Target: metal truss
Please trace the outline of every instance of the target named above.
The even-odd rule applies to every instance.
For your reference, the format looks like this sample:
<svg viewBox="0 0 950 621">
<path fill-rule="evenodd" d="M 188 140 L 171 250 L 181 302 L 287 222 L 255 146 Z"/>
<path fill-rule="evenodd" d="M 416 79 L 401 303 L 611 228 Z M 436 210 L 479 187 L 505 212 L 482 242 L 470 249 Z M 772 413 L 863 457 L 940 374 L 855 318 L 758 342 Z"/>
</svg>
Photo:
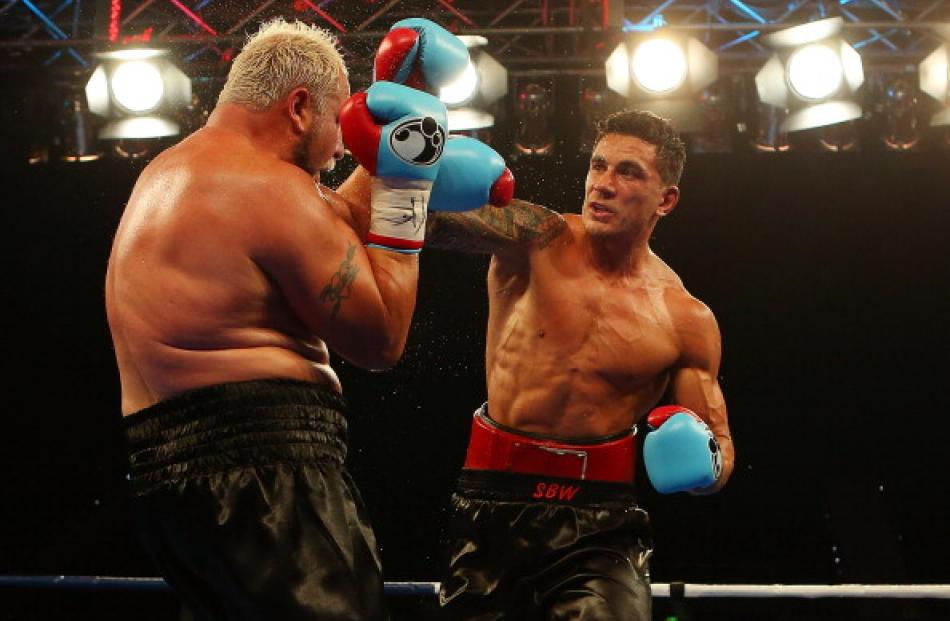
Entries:
<svg viewBox="0 0 950 621">
<path fill-rule="evenodd" d="M 933 29 L 938 23 L 950 23 L 950 0 L 756 0 L 664 0 L 658 4 L 627 0 L 0 0 L 0 70 L 49 67 L 75 72 L 92 69 L 95 51 L 114 45 L 144 42 L 171 48 L 193 76 L 222 74 L 246 35 L 262 20 L 277 16 L 319 24 L 337 33 L 356 77 L 368 71 L 374 45 L 394 21 L 411 15 L 430 18 L 460 34 L 480 34 L 488 38 L 487 50 L 516 74 L 598 74 L 603 72 L 603 60 L 624 34 L 667 28 L 696 37 L 719 54 L 722 66 L 740 69 L 763 62 L 769 51 L 759 42 L 762 34 L 824 17 L 841 16 L 846 22 L 845 36 L 869 64 L 905 65 L 919 61 L 943 40 Z"/>
</svg>

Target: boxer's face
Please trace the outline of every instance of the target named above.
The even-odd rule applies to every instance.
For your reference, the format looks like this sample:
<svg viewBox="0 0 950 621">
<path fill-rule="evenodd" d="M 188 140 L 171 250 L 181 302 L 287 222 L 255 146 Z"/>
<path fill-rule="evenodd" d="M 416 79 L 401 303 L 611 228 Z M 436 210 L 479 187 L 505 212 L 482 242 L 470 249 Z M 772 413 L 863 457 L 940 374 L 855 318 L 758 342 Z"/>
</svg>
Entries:
<svg viewBox="0 0 950 621">
<path fill-rule="evenodd" d="M 678 188 L 664 184 L 656 165 L 656 146 L 636 137 L 618 134 L 607 134 L 597 144 L 592 155 L 585 184 L 585 199 L 582 210 L 582 216 L 587 232 L 592 235 L 613 235 L 629 233 L 636 235 L 654 224 L 657 218 L 665 215 L 675 206 L 679 193 Z"/>
<path fill-rule="evenodd" d="M 350 96 L 349 86 L 345 78 L 342 78 L 336 92 L 324 101 L 321 114 L 315 114 L 309 133 L 305 134 L 297 148 L 296 163 L 310 174 L 316 176 L 319 172 L 332 170 L 336 160 L 343 157 L 344 149 L 339 121 L 339 112 L 343 102 Z"/>
</svg>

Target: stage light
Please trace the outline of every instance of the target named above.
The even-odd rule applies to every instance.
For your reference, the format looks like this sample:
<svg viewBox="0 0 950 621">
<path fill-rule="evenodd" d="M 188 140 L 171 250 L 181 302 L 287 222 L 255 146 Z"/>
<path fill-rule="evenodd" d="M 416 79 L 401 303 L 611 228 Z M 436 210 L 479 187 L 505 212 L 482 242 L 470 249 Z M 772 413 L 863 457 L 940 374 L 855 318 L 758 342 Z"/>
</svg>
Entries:
<svg viewBox="0 0 950 621">
<path fill-rule="evenodd" d="M 103 154 L 96 148 L 96 142 L 91 121 L 84 97 L 79 92 L 71 94 L 64 102 L 59 120 L 60 132 L 57 142 L 60 148 L 59 159 L 66 162 L 85 162 L 98 160 Z"/>
<path fill-rule="evenodd" d="M 631 35 L 613 50 L 605 64 L 607 84 L 610 89 L 628 98 L 636 107 L 653 112 L 670 120 L 680 132 L 697 132 L 703 125 L 695 96 L 718 78 L 718 58 L 711 50 L 694 38 L 683 38 L 670 35 Z"/>
<path fill-rule="evenodd" d="M 586 84 L 580 89 L 578 105 L 582 123 L 579 139 L 582 150 L 587 151 L 592 150 L 597 134 L 597 124 L 613 110 L 610 92 L 603 83 L 594 84 L 592 79 L 591 84 Z"/>
<path fill-rule="evenodd" d="M 520 88 L 517 95 L 514 114 L 517 125 L 514 147 L 516 156 L 533 155 L 551 155 L 554 150 L 555 140 L 553 128 L 554 109 L 551 88 L 543 86 L 536 82 L 529 82 Z"/>
<path fill-rule="evenodd" d="M 843 23 L 841 18 L 836 17 L 789 28 L 763 37 L 762 41 L 776 51 L 757 74 L 755 79 L 758 96 L 762 102 L 788 111 L 781 125 L 781 131 L 798 131 L 853 120 L 862 117 L 862 109 L 854 99 L 854 94 L 864 81 L 863 68 L 859 54 L 840 37 Z"/>
<path fill-rule="evenodd" d="M 111 77 L 111 89 L 116 102 L 128 111 L 137 114 L 152 111 L 158 106 L 164 94 L 164 87 L 161 75 L 155 66 L 145 61 L 136 60 L 122 63 L 117 66 Z"/>
<path fill-rule="evenodd" d="M 652 93 L 668 93 L 681 86 L 685 81 L 687 74 L 687 61 L 683 49 L 672 41 L 665 39 L 653 39 L 644 42 L 635 49 L 631 60 L 633 77 L 642 88 Z"/>
<path fill-rule="evenodd" d="M 450 131 L 465 131 L 482 129 L 494 126 L 494 116 L 489 110 L 492 105 L 508 93 L 508 76 L 506 68 L 483 49 L 488 40 L 480 36 L 464 36 L 459 37 L 465 44 L 469 51 L 470 57 L 469 65 L 458 79 L 440 90 L 439 96 L 448 109 L 448 123 Z"/>
<path fill-rule="evenodd" d="M 950 61 L 950 43 L 945 42 L 922 61 L 919 66 L 919 82 L 920 90 L 932 97 L 943 106 L 931 119 L 930 124 L 934 126 L 950 126 Z M 939 32 L 950 40 L 950 25 L 946 25 Z"/>
<path fill-rule="evenodd" d="M 829 47 L 822 45 L 808 45 L 793 52 L 790 56 L 787 64 L 789 85 L 795 93 L 804 99 L 818 101 L 829 97 L 840 88 L 843 78 L 843 68 L 839 56 Z"/>
<path fill-rule="evenodd" d="M 479 82 L 478 73 L 473 64 L 469 62 L 464 71 L 456 80 L 441 88 L 439 94 L 439 98 L 447 105 L 458 106 L 467 103 L 473 99 L 477 92 Z"/>
<path fill-rule="evenodd" d="M 781 129 L 784 118 L 784 110 L 762 103 L 758 103 L 756 109 L 756 126 L 754 142 L 754 147 L 756 151 L 768 153 L 779 153 L 789 151 L 791 147 L 787 133 Z"/>
<path fill-rule="evenodd" d="M 881 140 L 888 149 L 898 151 L 906 151 L 915 147 L 920 140 L 921 134 L 918 110 L 918 93 L 914 84 L 903 76 L 887 78 L 883 90 L 883 102 L 882 107 L 884 126 Z"/>
<path fill-rule="evenodd" d="M 164 51 L 149 49 L 129 49 L 98 54 L 100 62 L 84 88 L 90 111 L 109 119 L 99 133 L 99 139 L 142 139 L 172 136 L 180 133 L 180 126 L 171 116 L 191 103 L 191 80 L 171 62 Z"/>
</svg>

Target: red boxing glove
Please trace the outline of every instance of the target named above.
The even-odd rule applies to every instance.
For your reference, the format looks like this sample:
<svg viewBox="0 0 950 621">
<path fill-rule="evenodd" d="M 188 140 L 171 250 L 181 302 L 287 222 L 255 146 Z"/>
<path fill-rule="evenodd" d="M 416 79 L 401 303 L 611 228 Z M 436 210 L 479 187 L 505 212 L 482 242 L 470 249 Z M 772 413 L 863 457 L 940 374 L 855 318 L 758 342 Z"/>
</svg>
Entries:
<svg viewBox="0 0 950 621">
<path fill-rule="evenodd" d="M 419 33 L 409 28 L 395 28 L 388 33 L 381 42 L 374 61 L 374 81 L 400 81 L 396 77 L 397 73 L 406 57 L 415 53 L 419 38 Z M 407 77 L 402 82 L 405 86 L 425 91 L 426 85 L 419 66 L 415 65 L 411 69 Z"/>
<path fill-rule="evenodd" d="M 651 429 L 656 430 L 671 417 L 678 413 L 684 413 L 689 415 L 701 422 L 706 423 L 699 416 L 690 410 L 684 407 L 676 405 L 659 406 L 650 412 L 646 420 Z"/>
<path fill-rule="evenodd" d="M 398 21 L 380 44 L 374 62 L 374 81 L 390 81 L 435 94 L 441 88 L 459 76 L 467 67 L 469 60 L 468 50 L 459 38 L 432 21 L 420 18 L 411 18 Z"/>
</svg>

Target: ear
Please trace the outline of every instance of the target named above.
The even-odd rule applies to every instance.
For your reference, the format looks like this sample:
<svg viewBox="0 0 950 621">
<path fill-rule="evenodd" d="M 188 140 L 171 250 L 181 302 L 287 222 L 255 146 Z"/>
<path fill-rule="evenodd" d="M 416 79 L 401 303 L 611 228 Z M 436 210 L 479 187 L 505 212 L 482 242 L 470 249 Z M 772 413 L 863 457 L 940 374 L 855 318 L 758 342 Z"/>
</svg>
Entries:
<svg viewBox="0 0 950 621">
<path fill-rule="evenodd" d="M 297 134 L 303 134 L 308 131 L 313 121 L 313 102 L 312 97 L 307 88 L 303 86 L 298 86 L 291 90 L 288 94 L 285 100 L 285 108 L 288 114 L 291 124 L 292 130 Z"/>
<path fill-rule="evenodd" d="M 678 203 L 680 192 L 679 187 L 674 185 L 666 188 L 663 193 L 662 197 L 663 199 L 656 209 L 656 214 L 660 217 L 664 217 L 674 210 Z"/>
</svg>

